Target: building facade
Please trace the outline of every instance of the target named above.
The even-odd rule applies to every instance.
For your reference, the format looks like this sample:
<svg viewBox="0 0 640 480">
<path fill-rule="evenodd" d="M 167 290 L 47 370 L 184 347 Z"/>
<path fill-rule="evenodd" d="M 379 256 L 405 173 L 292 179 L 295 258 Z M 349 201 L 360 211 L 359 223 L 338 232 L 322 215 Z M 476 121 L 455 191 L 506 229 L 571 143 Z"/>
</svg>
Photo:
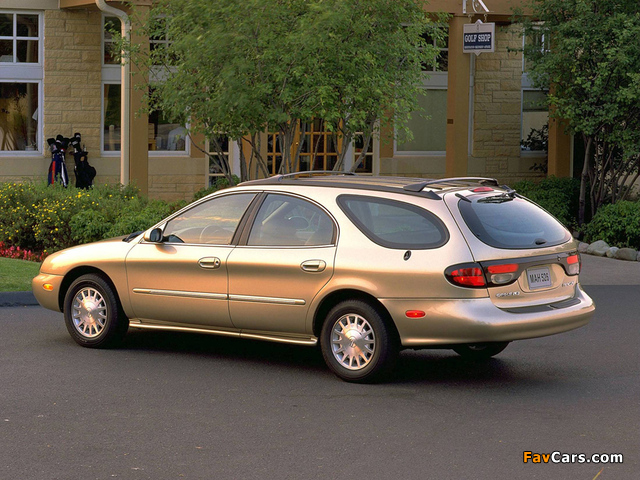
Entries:
<svg viewBox="0 0 640 480">
<path fill-rule="evenodd" d="M 191 197 L 195 191 L 211 184 L 219 173 L 204 152 L 211 148 L 203 138 L 185 139 L 183 126 L 168 122 L 160 112 L 140 114 L 142 92 L 134 86 L 141 76 L 131 75 L 129 122 L 128 162 L 123 162 L 121 151 L 121 67 L 110 55 L 108 26 L 120 24 L 118 19 L 91 0 L 3 0 L 0 13 L 0 181 L 20 181 L 45 178 L 51 159 L 46 139 L 58 135 L 69 137 L 79 131 L 97 173 L 94 183 L 116 183 L 128 178 L 151 197 L 172 200 Z M 414 115 L 409 123 L 415 139 L 403 144 L 396 142 L 392 131 L 384 130 L 372 141 L 362 173 L 428 177 L 461 176 L 490 176 L 508 184 L 518 180 L 543 178 L 545 174 L 531 167 L 548 161 L 548 173 L 564 177 L 572 174 L 572 140 L 554 120 L 548 123 L 548 144 L 545 131 L 549 115 L 539 104 L 545 93 L 532 89 L 521 53 L 512 51 L 523 45 L 517 26 L 511 24 L 512 8 L 523 2 L 516 0 L 486 0 L 489 14 L 463 13 L 463 0 L 432 0 L 424 6 L 427 11 L 450 13 L 448 41 L 440 47 L 440 58 L 422 85 L 426 94 L 419 99 L 430 118 Z M 463 25 L 478 20 L 495 23 L 495 52 L 476 55 L 462 52 Z M 324 169 L 331 165 L 332 146 L 321 124 L 309 126 L 308 136 L 323 142 L 323 157 L 307 161 L 301 169 Z M 239 172 L 239 146 L 223 137 L 221 145 L 234 171 Z M 266 156 L 274 174 L 278 159 L 275 140 L 265 133 Z M 135 29 L 131 32 L 133 41 L 156 47 L 169 39 L 137 37 Z M 356 138 L 348 154 L 357 156 L 360 146 Z M 108 2 L 110 6 L 127 9 L 121 2 Z M 151 1 L 138 1 L 141 8 L 149 7 Z"/>
</svg>

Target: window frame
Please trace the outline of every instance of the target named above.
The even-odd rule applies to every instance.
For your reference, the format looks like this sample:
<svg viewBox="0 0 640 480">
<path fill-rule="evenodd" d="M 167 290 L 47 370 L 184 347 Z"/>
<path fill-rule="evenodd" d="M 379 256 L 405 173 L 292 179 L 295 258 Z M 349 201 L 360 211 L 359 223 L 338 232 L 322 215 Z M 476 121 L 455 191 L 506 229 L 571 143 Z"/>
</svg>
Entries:
<svg viewBox="0 0 640 480">
<path fill-rule="evenodd" d="M 0 157 L 42 157 L 44 150 L 43 132 L 44 90 L 43 82 L 44 76 L 43 72 L 44 58 L 44 15 L 42 11 L 6 9 L 0 9 L 0 14 L 13 14 L 13 35 L 0 37 L 5 40 L 9 39 L 13 40 L 13 62 L 0 62 L 0 83 L 13 83 L 36 84 L 38 89 L 37 100 L 38 101 L 36 139 L 35 150 L 0 150 Z M 18 38 L 23 39 L 32 39 L 36 37 L 17 37 L 17 15 L 38 15 L 38 63 L 29 63 L 17 62 L 16 42 Z"/>
<path fill-rule="evenodd" d="M 444 222 L 434 213 L 424 208 L 409 202 L 398 200 L 365 195 L 341 194 L 335 199 L 344 214 L 358 229 L 363 234 L 372 242 L 382 247 L 397 250 L 434 250 L 442 247 L 447 244 L 450 238 L 450 233 Z M 354 199 L 374 203 L 384 204 L 398 208 L 403 208 L 419 215 L 432 223 L 441 234 L 442 238 L 441 241 L 433 244 L 405 244 L 387 241 L 379 237 L 365 225 L 360 220 L 348 207 L 345 202 L 350 199 Z"/>
<path fill-rule="evenodd" d="M 243 229 L 237 246 L 245 248 L 262 249 L 311 249 L 331 247 L 336 247 L 337 245 L 340 233 L 339 225 L 335 218 L 328 209 L 314 200 L 304 196 L 282 191 L 272 190 L 263 191 L 261 196 L 251 210 Z M 279 195 L 291 197 L 311 204 L 319 209 L 328 216 L 332 223 L 333 229 L 331 243 L 320 245 L 293 245 L 289 246 L 271 245 L 249 245 L 248 240 L 259 212 L 267 198 L 270 195 Z"/>
<path fill-rule="evenodd" d="M 160 228 L 163 233 L 163 244 L 174 246 L 191 246 L 214 247 L 234 247 L 238 244 L 237 240 L 241 234 L 245 231 L 246 223 L 246 219 L 253 214 L 257 203 L 261 204 L 261 192 L 252 190 L 243 190 L 216 195 L 212 197 L 208 196 L 203 198 L 195 204 L 191 204 L 175 213 L 152 228 Z M 246 194 L 254 196 L 249 202 L 240 218 L 230 239 L 230 243 L 226 244 L 175 242 L 164 241 L 165 232 L 169 223 L 179 216 L 183 215 L 189 211 L 199 207 L 205 203 L 217 200 L 226 197 L 242 195 Z M 148 242 L 142 240 L 143 243 L 154 243 Z"/>
</svg>

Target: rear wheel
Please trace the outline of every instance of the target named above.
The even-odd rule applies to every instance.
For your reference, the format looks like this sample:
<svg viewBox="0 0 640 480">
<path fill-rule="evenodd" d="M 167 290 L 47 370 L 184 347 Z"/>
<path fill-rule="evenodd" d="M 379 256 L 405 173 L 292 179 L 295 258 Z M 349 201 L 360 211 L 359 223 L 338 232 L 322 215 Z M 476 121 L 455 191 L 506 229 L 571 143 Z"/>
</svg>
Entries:
<svg viewBox="0 0 640 480">
<path fill-rule="evenodd" d="M 454 351 L 464 358 L 469 360 L 478 361 L 487 360 L 503 351 L 510 342 L 491 342 L 489 343 L 484 343 L 460 345 L 453 348 Z"/>
<path fill-rule="evenodd" d="M 66 294 L 64 304 L 64 315 L 66 327 L 74 341 L 82 346 L 93 348 L 103 348 L 112 346 L 118 343 L 126 333 L 129 323 L 111 286 L 103 277 L 93 274 L 88 274 L 80 277 L 72 283 Z"/>
<path fill-rule="evenodd" d="M 395 362 L 398 352 L 398 344 L 392 328 L 388 326 L 379 310 L 370 304 L 360 300 L 350 300 L 341 302 L 331 309 L 324 322 L 321 334 L 321 347 L 324 359 L 331 370 L 342 379 L 349 382 L 370 383 L 381 379 L 390 372 Z"/>
</svg>

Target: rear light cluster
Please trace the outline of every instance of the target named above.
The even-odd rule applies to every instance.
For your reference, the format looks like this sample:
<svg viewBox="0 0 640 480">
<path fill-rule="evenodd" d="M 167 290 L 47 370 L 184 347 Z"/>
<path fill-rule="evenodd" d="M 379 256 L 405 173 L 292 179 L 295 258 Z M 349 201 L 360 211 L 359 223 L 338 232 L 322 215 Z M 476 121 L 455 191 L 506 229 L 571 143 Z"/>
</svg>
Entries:
<svg viewBox="0 0 640 480">
<path fill-rule="evenodd" d="M 566 270 L 568 275 L 579 275 L 581 268 L 581 260 L 579 254 L 575 254 L 570 256 L 566 259 L 568 266 Z"/>
<path fill-rule="evenodd" d="M 455 285 L 470 288 L 482 288 L 506 285 L 515 281 L 523 270 L 534 265 L 529 258 L 526 262 L 520 263 L 503 263 L 484 266 L 478 263 L 466 263 L 451 266 L 445 270 L 445 276 L 449 282 Z M 576 253 L 565 257 L 555 258 L 555 262 L 560 262 L 564 267 L 567 274 L 572 276 L 580 273 L 581 266 L 580 255 Z M 551 257 L 546 262 L 552 262 Z"/>
<path fill-rule="evenodd" d="M 448 280 L 455 285 L 466 287 L 475 288 L 507 284 L 516 280 L 520 268 L 518 264 L 514 263 L 491 265 L 484 268 L 478 263 L 469 263 L 467 264 L 461 264 L 450 267 L 445 271 L 445 275 Z"/>
<path fill-rule="evenodd" d="M 476 263 L 455 265 L 446 269 L 445 274 L 446 277 L 452 284 L 460 286 L 473 288 L 486 287 L 487 285 L 486 279 L 483 271 L 480 265 Z"/>
</svg>

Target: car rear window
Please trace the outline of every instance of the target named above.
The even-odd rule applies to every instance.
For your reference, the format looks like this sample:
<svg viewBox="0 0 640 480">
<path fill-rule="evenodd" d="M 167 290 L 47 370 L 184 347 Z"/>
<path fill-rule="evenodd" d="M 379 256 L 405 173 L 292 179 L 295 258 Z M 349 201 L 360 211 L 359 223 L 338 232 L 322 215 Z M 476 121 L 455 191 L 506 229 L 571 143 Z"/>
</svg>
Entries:
<svg viewBox="0 0 640 480">
<path fill-rule="evenodd" d="M 387 248 L 404 249 L 427 249 L 440 247 L 448 241 L 449 237 L 448 231 L 443 223 L 432 213 L 415 205 L 398 201 L 366 196 L 350 195 L 340 195 L 337 200 L 340 207 L 353 223 L 372 241 Z"/>
<path fill-rule="evenodd" d="M 468 198 L 472 201 L 459 200 L 458 206 L 464 220 L 475 236 L 484 243 L 493 247 L 507 249 L 534 249 L 557 245 L 566 242 L 571 238 L 570 234 L 555 218 L 539 207 L 527 200 L 518 197 L 506 200 L 493 197 L 484 196 L 479 198 Z"/>
</svg>

